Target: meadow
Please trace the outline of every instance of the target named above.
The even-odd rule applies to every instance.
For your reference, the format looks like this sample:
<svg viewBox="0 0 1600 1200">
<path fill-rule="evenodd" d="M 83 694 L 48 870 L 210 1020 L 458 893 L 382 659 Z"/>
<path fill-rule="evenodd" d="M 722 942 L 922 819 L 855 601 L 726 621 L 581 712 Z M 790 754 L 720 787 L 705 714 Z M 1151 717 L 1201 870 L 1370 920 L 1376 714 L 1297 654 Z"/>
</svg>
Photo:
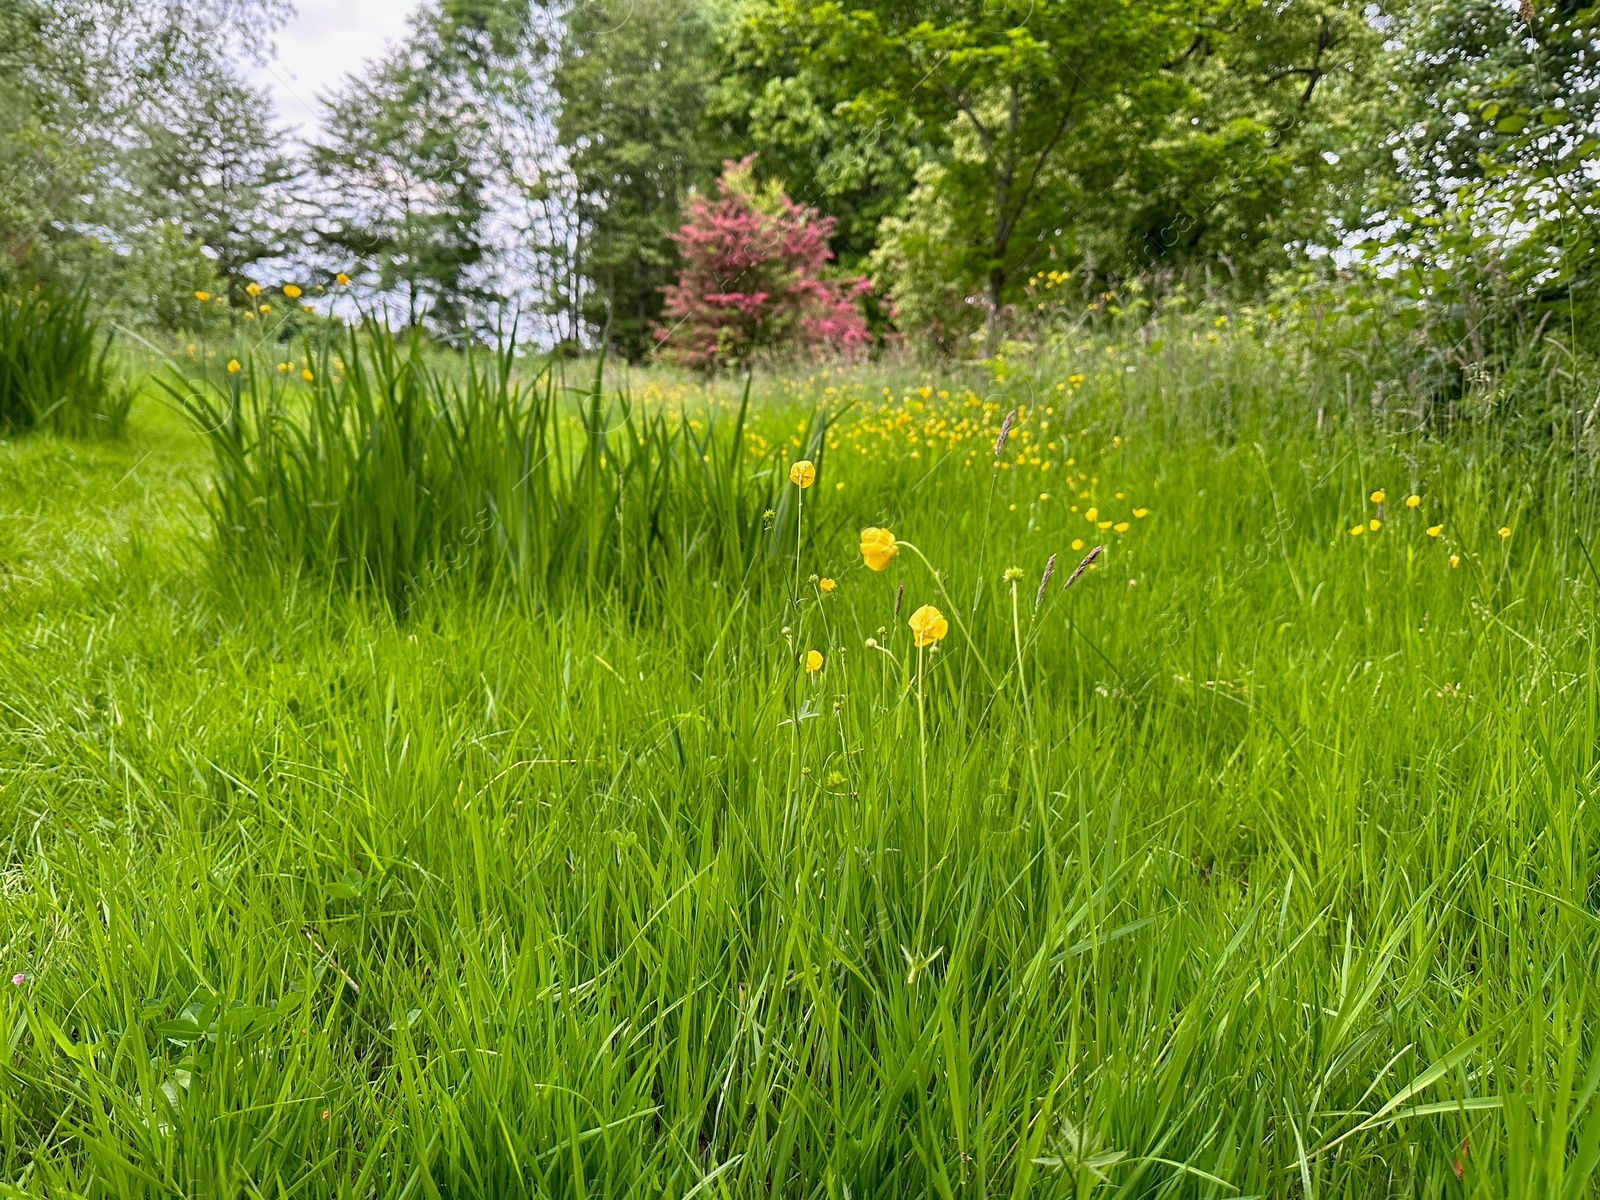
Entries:
<svg viewBox="0 0 1600 1200">
<path fill-rule="evenodd" d="M 625 384 L 638 412 L 681 416 L 649 453 L 666 500 L 643 509 L 559 471 L 532 500 L 514 470 L 470 553 L 427 554 L 397 468 L 354 552 L 331 547 L 307 483 L 349 496 L 343 417 L 316 454 L 293 442 L 284 462 L 339 467 L 238 491 L 256 459 L 231 460 L 168 392 L 146 384 L 119 440 L 68 440 L 49 430 L 0 444 L 0 1195 L 252 1197 L 1589 1196 L 1600 1151 L 1600 822 L 1596 815 L 1600 518 L 1589 459 L 1569 443 L 1513 439 L 1493 420 L 1446 425 L 1321 397 L 1287 350 L 1185 328 L 1153 342 L 1107 336 L 953 375 L 888 364 L 758 375 L 740 427 L 741 389 L 650 372 L 589 389 L 579 369 L 515 395 L 573 438 L 565 461 L 610 465 L 625 434 L 609 398 Z M 558 510 L 584 519 L 585 571 L 531 541 L 487 536 Z M 399 569 L 382 577 L 329 567 L 379 547 Z M 451 463 L 485 463 L 494 443 L 460 438 Z M 787 474 L 803 454 L 817 469 L 803 490 Z"/>
</svg>

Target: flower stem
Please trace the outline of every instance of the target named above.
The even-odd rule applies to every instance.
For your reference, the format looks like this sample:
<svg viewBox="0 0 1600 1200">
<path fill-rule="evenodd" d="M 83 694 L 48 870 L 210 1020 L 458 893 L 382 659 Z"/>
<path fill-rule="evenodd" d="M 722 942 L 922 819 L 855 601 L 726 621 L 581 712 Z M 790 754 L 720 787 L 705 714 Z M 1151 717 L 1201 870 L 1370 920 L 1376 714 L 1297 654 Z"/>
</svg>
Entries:
<svg viewBox="0 0 1600 1200">
<path fill-rule="evenodd" d="M 920 954 L 928 909 L 928 890 L 930 869 L 930 836 L 929 832 L 930 806 L 927 771 L 926 735 L 923 684 L 924 676 L 924 648 L 919 644 L 917 648 L 918 661 L 916 698 L 919 728 L 919 755 L 921 790 L 922 845 L 922 867 L 920 911 L 916 938 L 914 944 Z"/>
<path fill-rule="evenodd" d="M 1030 764 L 1039 801 L 1043 803 L 1044 791 L 1038 763 L 1034 720 L 1031 710 L 1031 700 L 1024 672 L 1024 656 L 1020 628 L 1017 581 L 1013 579 L 1010 585 L 1014 640 L 1016 656 L 1018 689 L 1021 695 L 1024 712 Z"/>
</svg>

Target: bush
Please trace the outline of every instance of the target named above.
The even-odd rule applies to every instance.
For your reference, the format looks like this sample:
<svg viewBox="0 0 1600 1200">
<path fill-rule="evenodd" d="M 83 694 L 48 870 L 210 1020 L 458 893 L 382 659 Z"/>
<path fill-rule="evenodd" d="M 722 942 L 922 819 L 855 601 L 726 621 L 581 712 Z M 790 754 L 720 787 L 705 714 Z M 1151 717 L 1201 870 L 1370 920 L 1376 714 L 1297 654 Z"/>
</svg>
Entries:
<svg viewBox="0 0 1600 1200">
<path fill-rule="evenodd" d="M 63 299 L 35 289 L 14 297 L 0 296 L 0 431 L 44 429 L 71 436 L 120 435 L 131 403 L 132 390 L 118 381 L 109 360 L 112 339 L 91 313 L 86 293 Z"/>
<path fill-rule="evenodd" d="M 430 365 L 419 333 L 403 339 L 370 322 L 366 331 L 335 334 L 318 354 L 308 350 L 310 382 L 303 388 L 295 375 L 246 363 L 215 380 L 191 381 L 176 373 L 165 386 L 208 436 L 217 468 L 208 503 L 217 547 L 229 565 L 324 577 L 358 593 L 375 594 L 401 613 L 420 589 L 455 577 L 471 586 L 508 586 L 546 604 L 588 592 L 613 591 L 642 603 L 666 582 L 714 574 L 742 578 L 761 561 L 784 552 L 780 470 L 747 454 L 748 389 L 730 424 L 713 416 L 701 431 L 686 415 L 643 414 L 621 393 L 607 400 L 599 367 L 588 389 L 563 389 L 547 361 L 531 378 L 520 377 L 514 335 L 489 352 L 468 353 L 459 372 Z M 813 458 L 821 456 L 825 425 L 814 419 L 806 447 Z"/>
<path fill-rule="evenodd" d="M 869 289 L 866 279 L 834 280 L 821 278 L 820 272 L 833 255 L 828 244 L 835 220 L 796 204 L 774 184 L 761 191 L 753 184 L 753 155 L 737 163 L 726 162 L 719 182 L 720 201 L 694 195 L 686 205 L 689 217 L 675 238 L 686 261 L 677 283 L 664 288 L 666 324 L 655 328 L 661 357 L 703 371 L 745 366 L 760 352 L 781 354 L 808 347 L 850 351 L 870 344 L 871 338 L 856 302 Z"/>
</svg>

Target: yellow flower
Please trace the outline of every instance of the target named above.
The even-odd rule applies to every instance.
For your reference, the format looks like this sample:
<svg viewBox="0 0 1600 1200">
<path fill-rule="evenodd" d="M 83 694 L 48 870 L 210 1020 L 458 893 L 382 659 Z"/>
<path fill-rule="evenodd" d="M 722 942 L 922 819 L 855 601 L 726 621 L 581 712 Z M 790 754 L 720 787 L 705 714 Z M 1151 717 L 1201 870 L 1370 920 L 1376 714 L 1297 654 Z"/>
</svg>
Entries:
<svg viewBox="0 0 1600 1200">
<path fill-rule="evenodd" d="M 1381 528 L 1382 522 L 1376 518 L 1372 518 L 1369 523 L 1369 528 L 1373 531 L 1377 531 Z"/>
<path fill-rule="evenodd" d="M 1097 523 L 1097 527 L 1102 530 L 1108 529 L 1112 527 L 1112 522 L 1108 520 L 1106 521 L 1101 521 Z"/>
<path fill-rule="evenodd" d="M 350 281 L 350 277 L 345 273 L 341 272 L 336 275 L 336 282 L 341 285 L 347 285 Z"/>
<path fill-rule="evenodd" d="M 1449 560 L 1452 568 L 1458 568 L 1460 561 L 1460 557 L 1456 554 L 1452 554 Z"/>
<path fill-rule="evenodd" d="M 232 359 L 228 362 L 226 370 L 231 374 L 238 372 L 241 368 L 240 362 L 236 359 Z"/>
<path fill-rule="evenodd" d="M 1114 525 L 1114 532 L 1123 533 L 1127 532 L 1130 526 L 1128 522 L 1121 522 Z"/>
<path fill-rule="evenodd" d="M 1078 551 L 1082 550 L 1084 543 L 1082 539 L 1074 539 L 1071 544 L 1071 549 L 1074 551 Z"/>
<path fill-rule="evenodd" d="M 253 297 L 260 295 L 262 290 L 259 284 L 252 282 L 246 286 L 245 290 L 247 294 Z"/>
<path fill-rule="evenodd" d="M 860 549 L 867 567 L 875 571 L 885 570 L 899 551 L 894 535 L 888 530 L 870 526 L 860 532 Z"/>
<path fill-rule="evenodd" d="M 267 313 L 271 311 L 271 306 L 268 304 L 261 304 L 259 307 L 259 311 L 263 313 Z"/>
<path fill-rule="evenodd" d="M 1148 514 L 1148 510 L 1143 508 L 1136 508 L 1132 511 L 1132 515 L 1136 518 L 1143 518 Z"/>
<path fill-rule="evenodd" d="M 1414 494 L 1406 498 L 1406 506 L 1410 508 L 1416 508 L 1420 506 L 1421 502 L 1421 496 Z"/>
<path fill-rule="evenodd" d="M 291 284 L 283 285 L 282 292 L 291 299 L 296 299 L 300 297 L 302 293 L 301 289 L 297 285 Z"/>
<path fill-rule="evenodd" d="M 1098 520 L 1098 509 L 1095 507 L 1090 507 L 1085 514 L 1086 519 L 1091 522 L 1094 522 Z"/>
<path fill-rule="evenodd" d="M 1508 527 L 1502 527 L 1497 531 L 1502 538 L 1508 538 L 1511 534 L 1512 530 Z"/>
<path fill-rule="evenodd" d="M 210 295 L 208 292 L 198 290 L 193 293 L 198 302 L 199 301 L 204 302 L 210 300 Z"/>
<path fill-rule="evenodd" d="M 315 379 L 314 373 L 311 369 L 307 368 L 302 370 L 301 375 L 305 381 L 310 382 Z"/>
<path fill-rule="evenodd" d="M 941 640 L 948 634 L 948 622 L 943 615 L 935 606 L 923 605 L 912 614 L 908 622 L 913 633 L 915 644 L 920 648 Z"/>
<path fill-rule="evenodd" d="M 819 581 L 818 586 L 823 593 L 831 593 L 836 589 L 837 585 L 836 581 L 832 578 L 824 577 Z"/>
<path fill-rule="evenodd" d="M 1385 499 L 1385 493 L 1381 490 L 1372 492 L 1370 498 L 1372 503 L 1377 504 L 1383 503 Z"/>
<path fill-rule="evenodd" d="M 842 491 L 845 487 L 845 483 L 842 481 L 836 482 L 836 490 Z"/>
<path fill-rule="evenodd" d="M 789 474 L 790 481 L 802 489 L 808 488 L 815 482 L 816 472 L 814 464 L 809 460 L 799 460 L 791 466 Z"/>
<path fill-rule="evenodd" d="M 247 311 L 242 314 L 245 319 L 255 319 L 256 315 L 253 311 Z"/>
<path fill-rule="evenodd" d="M 289 368 L 289 363 L 278 363 L 277 369 L 281 372 L 286 372 Z"/>
<path fill-rule="evenodd" d="M 1350 529 L 1349 531 L 1352 536 L 1361 536 L 1366 530 L 1366 526 L 1362 524 L 1357 524 Z"/>
<path fill-rule="evenodd" d="M 824 656 L 818 651 L 813 649 L 808 651 L 805 657 L 805 668 L 808 673 L 813 674 L 821 670 L 824 663 Z"/>
<path fill-rule="evenodd" d="M 1436 538 L 1440 536 L 1443 529 L 1443 524 L 1432 526 L 1426 529 L 1427 535 L 1432 538 Z"/>
</svg>

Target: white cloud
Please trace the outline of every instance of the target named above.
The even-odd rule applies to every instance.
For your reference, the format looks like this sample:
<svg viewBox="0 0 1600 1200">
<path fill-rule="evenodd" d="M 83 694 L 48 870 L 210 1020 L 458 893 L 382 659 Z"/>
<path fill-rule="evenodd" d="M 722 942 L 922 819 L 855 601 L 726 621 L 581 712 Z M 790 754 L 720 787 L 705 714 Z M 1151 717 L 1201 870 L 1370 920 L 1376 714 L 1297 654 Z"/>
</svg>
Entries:
<svg viewBox="0 0 1600 1200">
<path fill-rule="evenodd" d="M 277 34 L 277 60 L 251 72 L 256 82 L 271 92 L 281 124 L 305 138 L 315 132 L 321 120 L 317 96 L 334 90 L 344 75 L 360 71 L 365 63 L 405 36 L 408 16 L 416 9 L 418 0 L 299 0 L 297 15 Z"/>
</svg>

